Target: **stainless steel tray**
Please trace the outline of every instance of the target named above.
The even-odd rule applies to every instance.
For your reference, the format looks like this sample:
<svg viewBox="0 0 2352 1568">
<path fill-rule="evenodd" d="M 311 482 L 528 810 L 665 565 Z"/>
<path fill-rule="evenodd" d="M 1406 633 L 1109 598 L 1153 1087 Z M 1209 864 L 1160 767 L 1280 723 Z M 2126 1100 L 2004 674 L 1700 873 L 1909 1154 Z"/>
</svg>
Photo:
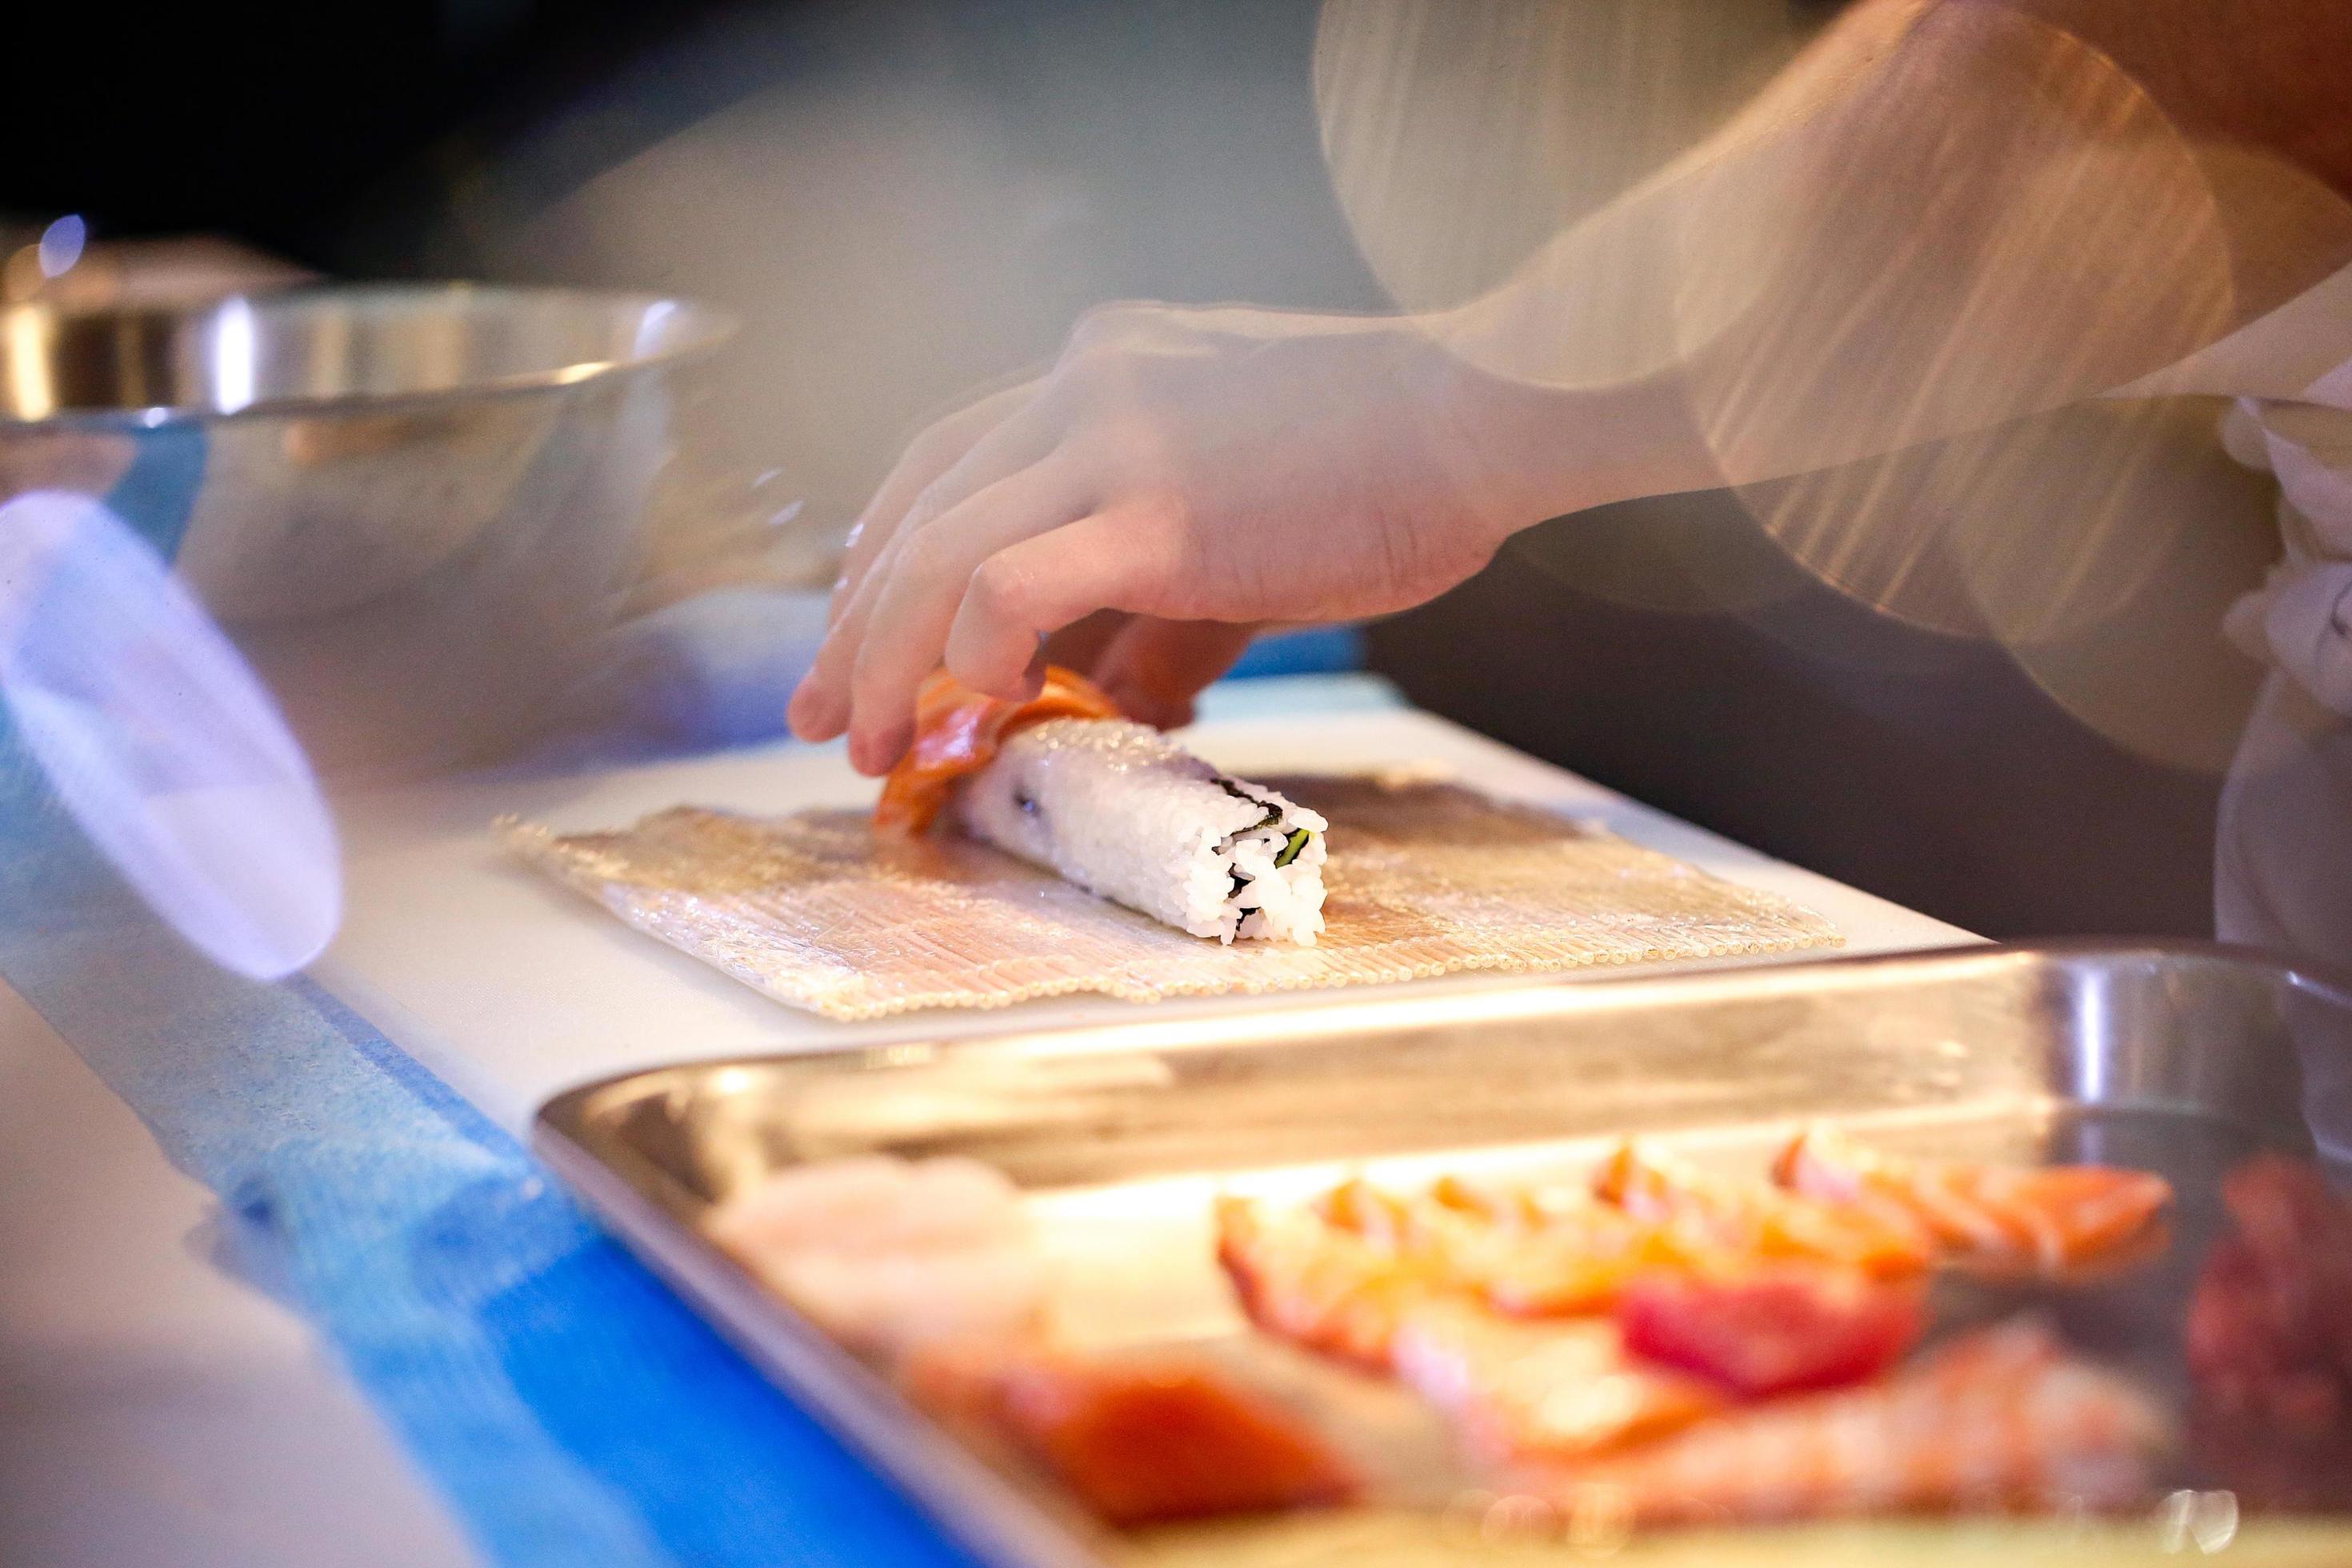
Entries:
<svg viewBox="0 0 2352 1568">
<path fill-rule="evenodd" d="M 2054 1293 L 2047 1302 L 2072 1341 L 2163 1389 L 2183 1390 L 2178 1330 L 2197 1268 L 2220 1225 L 2219 1175 L 2255 1149 L 2313 1150 L 2299 1061 L 2325 1086 L 2352 1063 L 2352 994 L 2330 981 L 2223 947 L 2081 944 L 1966 950 L 1434 995 L 1404 993 L 1302 1008 L 656 1069 L 579 1088 L 541 1109 L 535 1141 L 549 1163 L 623 1238 L 774 1378 L 811 1405 L 986 1559 L 1004 1563 L 1093 1563 L 1115 1552 L 1045 1496 L 976 1459 L 700 1238 L 696 1222 L 722 1195 L 782 1163 L 866 1152 L 971 1154 L 997 1165 L 1027 1192 L 1050 1248 L 1086 1266 L 1068 1272 L 1077 1331 L 1105 1342 L 1247 1341 L 1212 1258 L 1208 1198 L 1215 1190 L 1303 1188 L 1337 1170 L 1572 1174 L 1628 1132 L 1660 1137 L 1698 1161 L 1755 1163 L 1797 1124 L 1831 1119 L 1904 1152 L 2011 1160 L 2097 1160 L 2163 1172 L 2180 1194 L 2167 1256 L 2113 1282 Z M 1949 1311 L 2012 1310 L 2021 1291 L 1979 1292 Z"/>
</svg>

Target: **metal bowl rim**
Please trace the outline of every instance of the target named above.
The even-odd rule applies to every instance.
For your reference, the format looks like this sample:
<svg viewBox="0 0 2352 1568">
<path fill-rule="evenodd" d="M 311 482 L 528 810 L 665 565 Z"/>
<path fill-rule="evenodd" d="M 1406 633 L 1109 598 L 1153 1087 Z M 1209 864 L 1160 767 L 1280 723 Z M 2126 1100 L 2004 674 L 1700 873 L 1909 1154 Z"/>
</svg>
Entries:
<svg viewBox="0 0 2352 1568">
<path fill-rule="evenodd" d="M 415 411 L 485 398 L 503 398 L 579 387 L 696 360 L 718 351 L 740 329 L 734 314 L 691 300 L 646 291 L 457 282 L 373 283 L 304 282 L 244 290 L 181 309 L 161 308 L 152 313 L 205 316 L 239 300 L 270 310 L 320 298 L 407 297 L 421 302 L 440 299 L 482 301 L 560 299 L 612 308 L 671 304 L 682 312 L 688 331 L 682 341 L 657 351 L 618 361 L 587 362 L 427 390 L 261 398 L 231 410 L 190 404 L 130 408 L 73 408 L 28 420 L 0 412 L 0 433 L 76 429 L 131 434 L 177 426 L 217 424 L 271 417 L 368 416 Z M 0 307 L 0 319 L 22 311 L 50 310 L 60 317 L 115 314 L 117 308 L 78 309 L 48 307 L 35 302 Z"/>
</svg>

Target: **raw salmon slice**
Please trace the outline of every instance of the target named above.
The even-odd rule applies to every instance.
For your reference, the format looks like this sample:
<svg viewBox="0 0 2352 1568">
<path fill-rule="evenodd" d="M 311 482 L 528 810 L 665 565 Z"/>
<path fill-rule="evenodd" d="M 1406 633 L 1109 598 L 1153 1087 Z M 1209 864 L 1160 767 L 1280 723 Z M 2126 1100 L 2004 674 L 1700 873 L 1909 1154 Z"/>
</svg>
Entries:
<svg viewBox="0 0 2352 1568">
<path fill-rule="evenodd" d="M 1889 1205 L 1913 1217 L 1947 1250 L 1965 1257 L 2051 1269 L 2077 1265 L 2140 1238 L 2172 1200 L 2171 1187 L 2162 1177 L 2142 1172 L 2096 1165 L 2013 1168 L 1969 1163 L 1906 1161 L 1867 1151 L 1824 1129 L 1801 1134 L 1775 1162 L 1774 1176 L 1786 1188 L 1829 1203 Z"/>
</svg>

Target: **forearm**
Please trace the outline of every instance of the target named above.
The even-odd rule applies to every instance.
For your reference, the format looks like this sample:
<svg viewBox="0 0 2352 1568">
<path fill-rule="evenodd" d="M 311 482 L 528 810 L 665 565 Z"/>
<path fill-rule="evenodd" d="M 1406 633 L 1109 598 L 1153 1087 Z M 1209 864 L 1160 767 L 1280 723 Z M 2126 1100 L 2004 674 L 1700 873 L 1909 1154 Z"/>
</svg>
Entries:
<svg viewBox="0 0 2352 1568">
<path fill-rule="evenodd" d="M 1432 395 L 1433 417 L 1444 424 L 1468 479 L 1463 488 L 1480 496 L 1480 510 L 1509 532 L 1562 515 L 1638 497 L 1714 488 L 1726 482 L 1677 375 L 1668 373 L 1590 387 L 1548 387 L 1489 373 L 1463 358 L 1450 356 Z"/>
</svg>

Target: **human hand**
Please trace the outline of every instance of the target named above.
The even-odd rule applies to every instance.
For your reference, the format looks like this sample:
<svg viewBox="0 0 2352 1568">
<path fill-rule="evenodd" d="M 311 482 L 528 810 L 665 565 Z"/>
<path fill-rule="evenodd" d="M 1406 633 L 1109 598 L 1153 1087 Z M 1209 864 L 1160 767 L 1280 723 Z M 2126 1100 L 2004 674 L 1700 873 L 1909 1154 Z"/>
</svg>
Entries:
<svg viewBox="0 0 2352 1568">
<path fill-rule="evenodd" d="M 969 688 L 1011 697 L 1023 694 L 1045 637 L 1102 610 L 1131 616 L 1092 663 L 1114 693 L 1144 717 L 1181 720 L 1195 690 L 1232 664 L 1255 623 L 1323 621 L 1385 613 L 1423 602 L 1475 573 L 1513 529 L 1538 521 L 1484 448 L 1462 407 L 1459 364 L 1408 321 L 1125 305 L 1089 316 L 1047 376 L 976 403 L 919 437 L 862 518 L 834 604 L 834 626 L 790 712 L 794 731 L 812 741 L 849 733 L 852 762 L 869 774 L 886 771 L 908 742 L 916 687 L 940 661 Z"/>
</svg>

